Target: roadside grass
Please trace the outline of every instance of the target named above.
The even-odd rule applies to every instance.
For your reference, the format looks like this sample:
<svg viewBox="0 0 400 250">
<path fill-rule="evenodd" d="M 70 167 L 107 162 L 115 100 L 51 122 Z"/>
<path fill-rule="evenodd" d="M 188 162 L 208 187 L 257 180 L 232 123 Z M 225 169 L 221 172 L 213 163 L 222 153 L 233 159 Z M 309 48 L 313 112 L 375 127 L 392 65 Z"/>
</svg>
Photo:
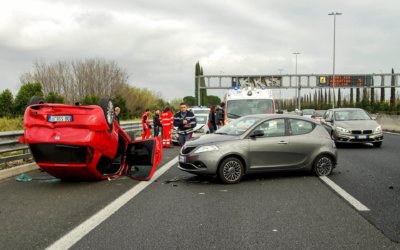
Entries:
<svg viewBox="0 0 400 250">
<path fill-rule="evenodd" d="M 17 117 L 19 118 L 0 118 L 0 132 L 9 131 L 22 130 L 23 128 L 23 122 L 21 117 Z"/>
</svg>

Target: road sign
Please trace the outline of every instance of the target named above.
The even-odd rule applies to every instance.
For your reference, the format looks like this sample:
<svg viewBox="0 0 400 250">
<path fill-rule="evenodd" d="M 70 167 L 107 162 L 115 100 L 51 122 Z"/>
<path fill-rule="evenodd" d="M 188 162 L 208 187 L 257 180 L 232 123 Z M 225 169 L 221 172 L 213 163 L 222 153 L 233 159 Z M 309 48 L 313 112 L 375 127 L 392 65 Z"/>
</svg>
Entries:
<svg viewBox="0 0 400 250">
<path fill-rule="evenodd" d="M 335 75 L 335 78 L 334 87 L 358 87 L 371 86 L 373 85 L 372 76 L 368 75 Z M 333 87 L 333 77 L 328 75 L 322 76 L 324 75 L 320 75 L 317 79 L 317 86 L 322 87 Z"/>
</svg>

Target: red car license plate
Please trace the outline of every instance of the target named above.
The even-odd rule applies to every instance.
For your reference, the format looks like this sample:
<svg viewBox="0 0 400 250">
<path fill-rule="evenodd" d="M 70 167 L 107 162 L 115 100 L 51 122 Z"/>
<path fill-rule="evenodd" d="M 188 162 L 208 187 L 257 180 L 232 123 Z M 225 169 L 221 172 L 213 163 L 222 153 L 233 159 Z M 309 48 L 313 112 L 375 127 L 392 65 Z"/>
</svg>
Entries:
<svg viewBox="0 0 400 250">
<path fill-rule="evenodd" d="M 53 116 L 51 115 L 49 116 L 48 117 L 48 122 L 72 122 L 73 118 L 72 120 L 72 115 L 57 116 Z"/>
</svg>

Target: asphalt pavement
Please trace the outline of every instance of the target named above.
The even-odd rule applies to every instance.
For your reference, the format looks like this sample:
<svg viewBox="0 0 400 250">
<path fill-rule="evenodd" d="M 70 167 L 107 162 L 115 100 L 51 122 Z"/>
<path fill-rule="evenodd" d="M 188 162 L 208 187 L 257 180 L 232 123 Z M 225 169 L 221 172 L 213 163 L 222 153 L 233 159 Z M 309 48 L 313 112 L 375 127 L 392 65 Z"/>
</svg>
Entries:
<svg viewBox="0 0 400 250">
<path fill-rule="evenodd" d="M 399 135 L 386 134 L 382 149 L 369 146 L 354 146 L 339 148 L 339 165 L 329 178 L 371 210 L 367 212 L 359 212 L 317 177 L 306 172 L 292 173 L 280 173 L 245 176 L 241 183 L 234 185 L 224 185 L 214 177 L 199 177 L 181 171 L 174 166 L 74 245 L 73 249 L 293 249 L 399 249 L 400 221 L 400 200 Z M 42 249 L 51 244 L 140 182 L 123 177 L 110 181 L 84 182 L 62 182 L 42 172 L 36 171 L 29 173 L 35 179 L 29 182 L 17 182 L 12 178 L 0 181 L 0 219 L 2 226 L 0 233 L 0 249 Z M 178 147 L 164 150 L 162 165 L 173 159 L 178 153 Z"/>
<path fill-rule="evenodd" d="M 172 168 L 155 183 L 141 193 L 71 248 L 74 249 L 221 249 L 375 249 L 396 248 L 394 244 L 347 203 L 316 177 L 302 173 L 269 174 L 261 176 L 249 176 L 237 185 L 224 185 L 214 178 L 201 178 L 181 172 L 176 168 Z"/>
</svg>

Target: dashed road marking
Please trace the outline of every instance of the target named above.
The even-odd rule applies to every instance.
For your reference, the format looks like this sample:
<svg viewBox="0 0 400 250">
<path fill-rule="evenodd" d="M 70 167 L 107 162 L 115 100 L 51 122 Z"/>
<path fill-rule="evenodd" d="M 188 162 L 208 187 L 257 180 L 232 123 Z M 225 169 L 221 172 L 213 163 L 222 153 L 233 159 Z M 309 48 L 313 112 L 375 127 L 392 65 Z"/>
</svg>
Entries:
<svg viewBox="0 0 400 250">
<path fill-rule="evenodd" d="M 333 189 L 336 192 L 352 205 L 355 208 L 359 211 L 370 211 L 370 209 L 364 205 L 359 201 L 348 193 L 346 191 L 336 184 L 326 176 L 320 176 L 320 179 Z"/>
</svg>

